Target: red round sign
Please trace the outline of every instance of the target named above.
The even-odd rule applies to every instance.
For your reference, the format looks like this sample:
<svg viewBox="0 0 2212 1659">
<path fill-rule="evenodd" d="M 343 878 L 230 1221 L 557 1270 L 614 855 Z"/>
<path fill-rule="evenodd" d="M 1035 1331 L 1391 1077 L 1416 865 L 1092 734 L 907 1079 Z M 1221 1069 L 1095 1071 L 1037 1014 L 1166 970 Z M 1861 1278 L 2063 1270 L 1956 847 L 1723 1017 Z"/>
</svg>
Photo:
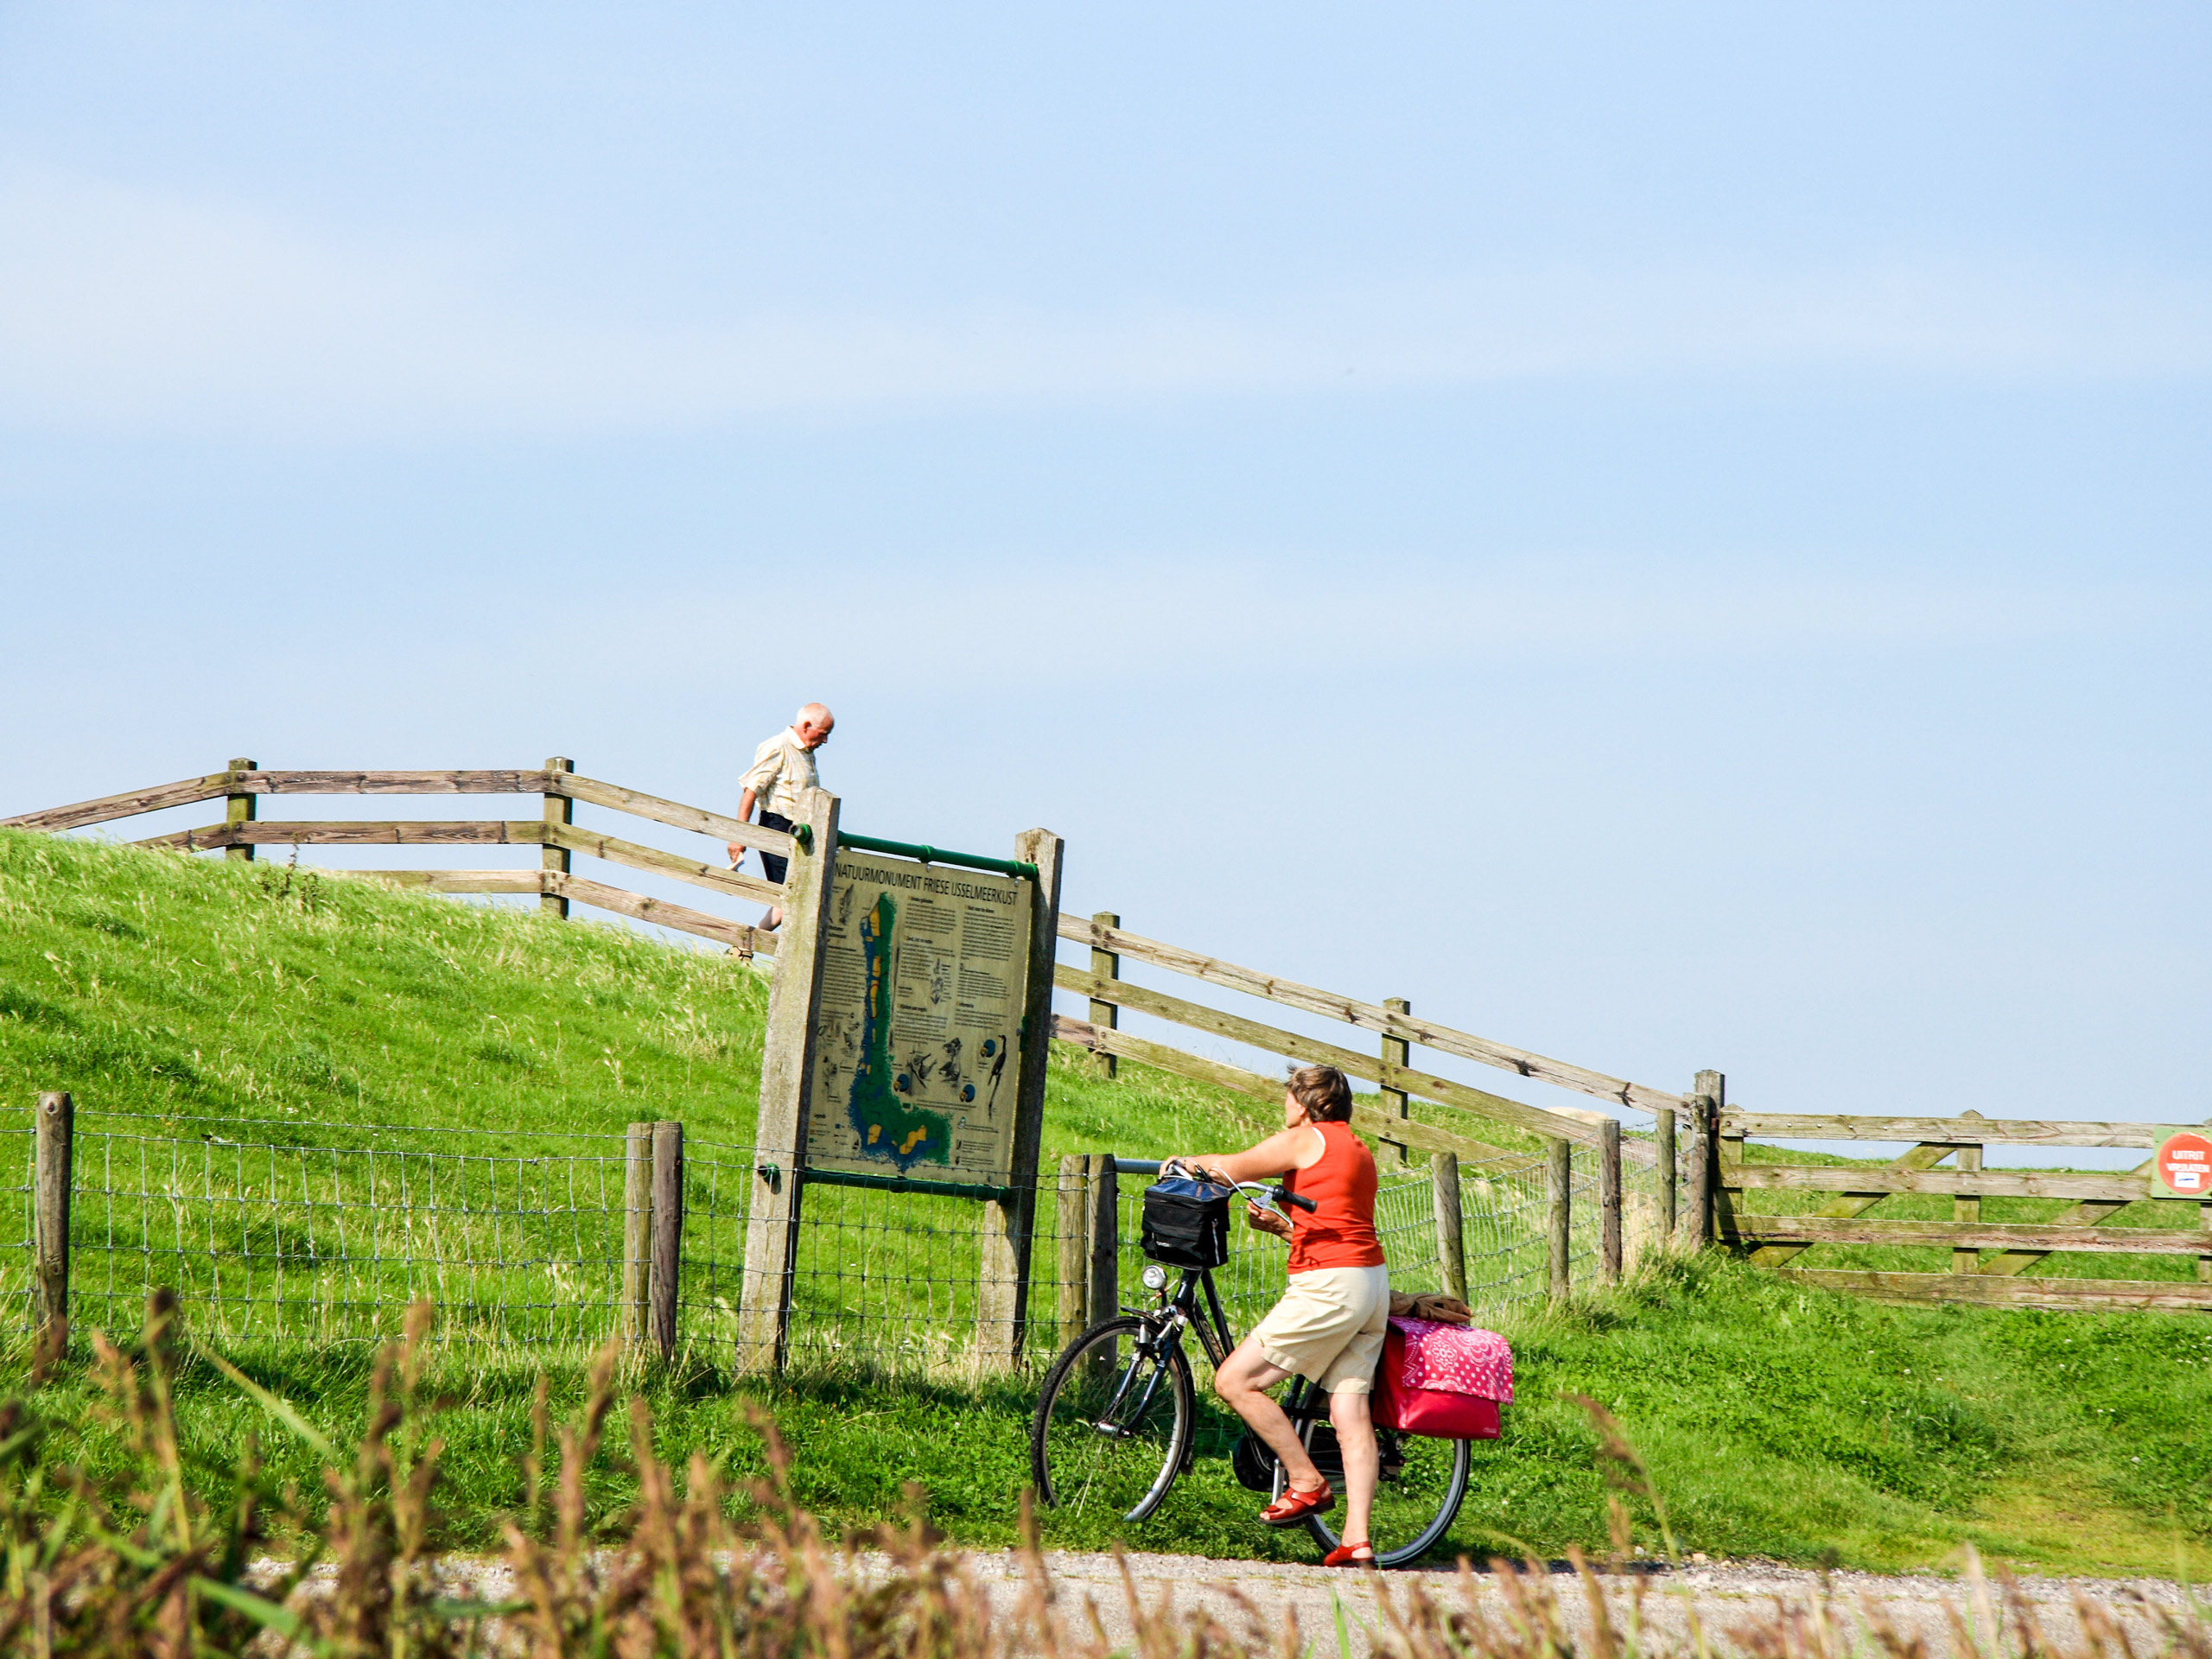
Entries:
<svg viewBox="0 0 2212 1659">
<path fill-rule="evenodd" d="M 2170 1192 L 2177 1195 L 2212 1200 L 2212 1141 L 2196 1132 L 2182 1132 L 2171 1136 L 2158 1147 L 2154 1162 L 2157 1179 Z"/>
</svg>

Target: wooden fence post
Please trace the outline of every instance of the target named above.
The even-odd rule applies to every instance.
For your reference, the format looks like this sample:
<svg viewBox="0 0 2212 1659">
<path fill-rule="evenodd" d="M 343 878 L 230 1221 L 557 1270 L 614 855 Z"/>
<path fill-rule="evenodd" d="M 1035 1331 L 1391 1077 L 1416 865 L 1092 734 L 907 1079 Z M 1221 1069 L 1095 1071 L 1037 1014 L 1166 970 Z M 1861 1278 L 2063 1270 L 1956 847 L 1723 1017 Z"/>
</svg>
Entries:
<svg viewBox="0 0 2212 1659">
<path fill-rule="evenodd" d="M 1027 1313 L 1030 1261 L 1052 1023 L 1052 1002 L 1064 842 L 1046 830 L 1033 829 L 1016 836 L 1014 858 L 1035 865 L 1039 872 L 1033 912 L 1010 1170 L 1011 1203 L 984 1200 L 977 1306 L 977 1353 L 980 1363 L 988 1369 L 1009 1370 L 1019 1361 Z"/>
<path fill-rule="evenodd" d="M 34 1188 L 34 1325 L 42 1335 L 56 1324 L 67 1321 L 69 1313 L 70 1230 L 73 1154 L 73 1101 L 67 1091 L 41 1094 L 35 1120 Z"/>
<path fill-rule="evenodd" d="M 1707 1129 L 1709 1237 L 1714 1243 L 1732 1243 L 1738 1237 L 1735 1222 L 1736 1204 L 1731 1183 L 1739 1182 L 1745 1136 L 1725 1133 L 1726 1090 L 1724 1074 L 1709 1069 L 1696 1074 L 1697 1092 L 1705 1097 Z"/>
<path fill-rule="evenodd" d="M 1623 1274 L 1623 1192 L 1620 1122 L 1608 1116 L 1600 1125 L 1599 1179 L 1601 1279 L 1605 1284 L 1618 1284 Z"/>
<path fill-rule="evenodd" d="M 1063 1348 L 1090 1325 L 1089 1161 L 1083 1154 L 1063 1154 L 1058 1162 L 1056 1220 L 1058 1247 L 1058 1340 Z"/>
<path fill-rule="evenodd" d="M 1115 1157 L 1110 1154 L 1097 1154 L 1089 1156 L 1089 1211 L 1085 1230 L 1089 1250 L 1089 1284 L 1088 1304 L 1091 1324 L 1113 1318 L 1119 1313 L 1118 1174 Z M 1109 1370 L 1116 1360 L 1110 1348 L 1097 1356 L 1101 1371 Z"/>
<path fill-rule="evenodd" d="M 1093 946 L 1090 968 L 1094 976 L 1110 980 L 1120 979 L 1120 954 Z M 1117 1030 L 1119 1008 L 1116 1004 L 1092 1000 L 1088 1007 L 1090 1021 L 1095 1027 Z M 1096 925 L 1119 930 L 1122 922 L 1118 912 L 1095 912 L 1091 918 Z M 1118 1058 L 1111 1053 L 1102 1054 L 1106 1077 L 1112 1078 L 1117 1075 Z"/>
<path fill-rule="evenodd" d="M 1978 1195 L 1954 1195 L 1953 1219 L 1955 1224 L 1978 1224 L 1982 1221 L 1981 1201 Z M 1951 1271 L 1957 1274 L 1974 1274 L 1980 1271 L 1980 1254 L 1978 1248 L 1955 1247 L 1952 1252 Z M 1980 1173 L 1983 1165 L 1984 1147 L 1980 1145 L 1961 1145 L 1956 1149 L 1955 1165 L 1961 1173 Z M 1961 1116 L 1977 1117 L 1981 1115 L 1970 1109 Z"/>
<path fill-rule="evenodd" d="M 254 823 L 257 816 L 257 795 L 249 792 L 226 795 L 226 825 L 234 826 Z M 226 858 L 236 861 L 252 861 L 256 855 L 256 847 L 247 844 L 229 847 L 226 850 Z M 245 758 L 233 758 L 228 764 L 232 773 L 249 772 L 257 770 L 257 761 Z"/>
<path fill-rule="evenodd" d="M 813 791 L 803 797 L 804 835 L 797 837 L 789 864 L 764 1040 L 754 1180 L 748 1212 L 735 1366 L 743 1374 L 780 1369 L 784 1360 L 802 1195 L 808 1102 L 814 1065 L 812 1019 L 823 970 L 823 939 L 831 901 L 839 801 L 827 791 Z"/>
<path fill-rule="evenodd" d="M 1655 1123 L 1656 1171 L 1658 1179 L 1658 1209 L 1657 1225 L 1660 1246 L 1663 1249 L 1670 1246 L 1674 1238 L 1677 1214 L 1676 1115 L 1671 1109 L 1662 1109 L 1657 1115 Z"/>
<path fill-rule="evenodd" d="M 1405 1092 L 1388 1087 L 1389 1067 L 1410 1068 L 1411 1045 L 1408 1040 L 1385 1036 L 1381 1040 L 1381 1056 L 1385 1075 L 1379 1089 L 1381 1116 L 1394 1116 L 1402 1120 L 1409 1117 L 1409 1097 Z M 1382 1005 L 1388 1013 L 1410 1014 L 1410 1001 L 1400 998 L 1385 999 Z M 1398 1162 L 1402 1166 L 1410 1160 L 1407 1145 L 1393 1141 L 1387 1143 L 1396 1147 Z"/>
<path fill-rule="evenodd" d="M 553 792 L 550 786 L 543 797 L 543 820 L 547 826 L 571 827 L 574 821 L 574 802 L 570 798 Z M 542 870 L 566 874 L 571 871 L 571 854 L 568 849 L 547 843 L 542 849 Z M 564 919 L 569 915 L 569 900 L 563 895 L 547 893 L 541 897 L 541 912 Z M 546 759 L 545 768 L 548 774 L 575 772 L 573 760 L 557 756 Z"/>
<path fill-rule="evenodd" d="M 1570 1239 L 1572 1197 L 1572 1143 L 1563 1139 L 1553 1139 L 1547 1141 L 1547 1208 L 1546 1221 L 1548 1294 L 1554 1298 L 1566 1297 L 1571 1287 Z"/>
<path fill-rule="evenodd" d="M 641 1351 L 648 1339 L 653 1224 L 652 1159 L 653 1124 L 647 1122 L 629 1123 L 626 1141 L 621 1334 L 627 1347 Z"/>
<path fill-rule="evenodd" d="M 652 1336 L 664 1362 L 674 1358 L 677 1340 L 683 1210 L 683 1127 L 681 1122 L 663 1121 L 652 1125 Z"/>
<path fill-rule="evenodd" d="M 1467 1296 L 1461 1199 L 1457 1154 L 1446 1152 L 1432 1153 L 1430 1160 L 1433 1212 L 1441 1274 L 1446 1293 L 1465 1301 Z"/>
</svg>

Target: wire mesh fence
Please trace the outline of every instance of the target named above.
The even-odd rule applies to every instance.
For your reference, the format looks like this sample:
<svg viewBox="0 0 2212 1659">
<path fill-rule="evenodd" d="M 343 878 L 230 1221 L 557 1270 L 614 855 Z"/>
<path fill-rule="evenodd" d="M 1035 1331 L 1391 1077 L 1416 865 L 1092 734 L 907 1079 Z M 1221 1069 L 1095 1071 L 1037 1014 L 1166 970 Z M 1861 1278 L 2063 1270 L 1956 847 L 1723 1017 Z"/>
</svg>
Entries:
<svg viewBox="0 0 2212 1659">
<path fill-rule="evenodd" d="M 80 1110 L 76 1118 L 71 1225 L 71 1312 L 79 1329 L 134 1330 L 153 1288 L 175 1288 L 197 1328 L 217 1339 L 325 1344 L 379 1342 L 398 1334 L 409 1305 L 426 1297 L 438 1306 L 437 1338 L 446 1343 L 588 1347 L 646 1331 L 625 1160 L 637 1155 L 624 1136 L 155 1118 Z M 790 1296 L 788 1361 L 799 1369 L 855 1367 L 953 1377 L 977 1367 L 989 1219 L 985 1205 L 963 1198 L 809 1183 L 800 1208 Z M 677 1340 L 700 1357 L 727 1362 L 738 1337 L 748 1223 L 763 1179 L 751 1146 L 694 1141 L 683 1147 Z M 1462 1243 L 1470 1301 L 1491 1318 L 1548 1293 L 1548 1174 L 1541 1158 L 1514 1157 L 1459 1166 Z M 1041 1173 L 1034 1196 L 1020 1350 L 1027 1364 L 1046 1364 L 1071 1328 L 1116 1311 L 1091 1304 L 1090 1238 L 1062 1238 L 1085 1230 L 1086 1177 L 1063 1168 Z M 1446 1284 L 1431 1166 L 1414 1162 L 1379 1171 L 1376 1224 L 1398 1288 L 1442 1289 Z M 0 1236 L 0 1305 L 30 1314 L 34 1141 L 29 1114 L 0 1116 L 0 1166 L 17 1221 Z M 1282 1245 L 1238 1224 L 1217 1284 L 1233 1329 L 1248 1332 L 1282 1291 Z M 1572 1162 L 1569 1273 L 1579 1286 L 1599 1273 L 1599 1155 L 1577 1147 Z M 1136 1300 L 1142 1177 L 1122 1179 L 1110 1252 L 1118 1301 Z M 1659 1239 L 1656 1170 L 1624 1160 L 1624 1239 L 1630 1264 Z"/>
</svg>

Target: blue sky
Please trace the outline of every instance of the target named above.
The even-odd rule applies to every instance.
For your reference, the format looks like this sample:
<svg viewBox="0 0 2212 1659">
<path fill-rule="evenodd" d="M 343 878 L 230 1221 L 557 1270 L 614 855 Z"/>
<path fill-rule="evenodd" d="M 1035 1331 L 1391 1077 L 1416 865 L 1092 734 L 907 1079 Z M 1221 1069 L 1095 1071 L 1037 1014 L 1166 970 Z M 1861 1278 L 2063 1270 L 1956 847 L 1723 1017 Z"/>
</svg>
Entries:
<svg viewBox="0 0 2212 1659">
<path fill-rule="evenodd" d="M 1709 1065 L 1764 1109 L 2205 1118 L 2212 396 L 2212 14 L 2186 5 L 1291 9 L 843 8 L 833 20 L 760 8 L 0 6 L 0 632 L 10 811 L 192 773 L 244 753 L 272 766 L 517 766 L 566 752 L 589 772 L 701 804 L 727 803 L 751 746 L 813 696 L 842 717 L 823 772 L 866 832 L 994 850 L 1033 823 L 1069 838 L 1068 899 L 1143 931 L 1665 1087 Z"/>
</svg>

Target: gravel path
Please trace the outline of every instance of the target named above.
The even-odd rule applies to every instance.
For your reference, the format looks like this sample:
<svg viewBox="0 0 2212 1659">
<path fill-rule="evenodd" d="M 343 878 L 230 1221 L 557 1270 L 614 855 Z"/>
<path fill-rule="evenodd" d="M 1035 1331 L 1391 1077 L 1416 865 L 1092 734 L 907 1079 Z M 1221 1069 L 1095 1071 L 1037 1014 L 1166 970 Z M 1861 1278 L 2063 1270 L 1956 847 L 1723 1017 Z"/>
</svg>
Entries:
<svg viewBox="0 0 2212 1659">
<path fill-rule="evenodd" d="M 1732 1635 L 1749 1624 L 1770 1622 L 1778 1609 L 1810 1610 L 1825 1593 L 1850 1632 L 1842 1649 L 1866 1653 L 1870 1645 L 1856 1640 L 1872 1611 L 1938 1656 L 1952 1651 L 1951 1610 L 1967 1612 L 1972 1592 L 1961 1580 L 1935 1574 L 1823 1573 L 1764 1564 L 1728 1561 L 1601 1578 L 1615 1627 L 1626 1630 L 1642 1591 L 1640 1614 L 1646 1653 L 1689 1653 L 1689 1611 L 1694 1609 L 1715 1648 L 1741 1652 Z M 1456 1571 L 1368 1573 L 1172 1554 L 1132 1554 L 1124 1559 L 1144 1606 L 1182 1617 L 1202 1609 L 1265 1652 L 1277 1650 L 1286 1611 L 1295 1616 L 1300 1640 L 1318 1659 L 1338 1659 L 1335 1611 L 1339 1599 L 1349 1619 L 1354 1656 L 1368 1653 L 1372 1634 L 1389 1628 L 1377 1594 L 1405 1600 L 1415 1587 L 1455 1607 L 1471 1592 L 1478 1608 L 1503 1624 L 1509 1608 L 1503 1581 L 1484 1571 L 1465 1581 Z M 2087 1646 L 2074 1609 L 2078 1599 L 2101 1604 L 2118 1618 L 2136 1654 L 2158 1654 L 2167 1644 L 2158 1610 L 2186 1608 L 2187 1597 L 2168 1580 L 2024 1578 L 2018 1581 L 2044 1632 L 2059 1649 L 2075 1653 Z M 1080 1643 L 1094 1611 L 1112 1647 L 1128 1647 L 1135 1633 L 1121 1566 L 1110 1554 L 1047 1552 L 1056 1612 Z M 497 1558 L 447 1557 L 439 1568 L 448 1593 L 502 1601 L 513 1594 L 512 1574 Z M 1009 1552 L 979 1552 L 965 1559 L 995 1603 L 1012 1610 L 1027 1588 L 1020 1560 Z M 1582 1584 L 1566 1563 L 1554 1563 L 1548 1581 L 1567 1633 L 1585 1653 L 1592 1612 Z M 857 1564 L 864 1579 L 888 1570 L 887 1557 L 863 1554 Z"/>
<path fill-rule="evenodd" d="M 1605 1578 L 1614 1623 L 1624 1628 L 1640 1579 L 1644 1629 L 1661 1637 L 1660 1648 L 1687 1646 L 1686 1603 L 1723 1643 L 1730 1631 L 1784 1606 L 1811 1607 L 1827 1588 L 1838 1611 L 1863 1626 L 1862 1607 L 1872 1605 L 1906 1637 L 1920 1637 L 1939 1655 L 1949 1648 L 1949 1608 L 1966 1609 L 1969 1587 L 1956 1579 L 1932 1574 L 1832 1573 L 1732 1562 Z M 1178 1609 L 1204 1606 L 1236 1629 L 1244 1626 L 1249 1604 L 1273 1630 L 1283 1608 L 1295 1612 L 1303 1635 L 1321 1656 L 1335 1655 L 1334 1594 L 1352 1617 L 1356 1649 L 1366 1649 L 1365 1630 L 1388 1629 L 1375 1604 L 1378 1584 L 1402 1598 L 1416 1584 L 1438 1599 L 1459 1605 L 1466 1591 L 1457 1572 L 1409 1572 L 1379 1575 L 1293 1565 L 1216 1560 L 1174 1555 L 1133 1555 L 1128 1564 L 1147 1606 L 1166 1596 Z M 2176 1584 L 2150 1580 L 2024 1579 L 2018 1582 L 2048 1636 L 2069 1650 L 2083 1645 L 2073 1608 L 2077 1597 L 2106 1605 L 2120 1618 L 2138 1653 L 2157 1652 L 2164 1643 L 2155 1608 L 2182 1609 L 2186 1600 Z M 1107 1555 L 1052 1552 L 1046 1559 L 1065 1614 L 1079 1618 L 1084 1597 L 1092 1600 L 1110 1637 L 1118 1644 L 1131 1634 L 1127 1597 L 1115 1559 Z M 1580 1638 L 1589 1628 L 1592 1614 L 1579 1582 L 1561 1562 L 1551 1579 L 1567 1628 Z M 1020 1565 L 1010 1556 L 983 1554 L 972 1558 L 976 1571 L 1012 1595 L 1018 1592 Z M 1502 1616 L 1505 1604 L 1498 1580 L 1484 1572 L 1471 1580 L 1480 1606 Z"/>
</svg>

